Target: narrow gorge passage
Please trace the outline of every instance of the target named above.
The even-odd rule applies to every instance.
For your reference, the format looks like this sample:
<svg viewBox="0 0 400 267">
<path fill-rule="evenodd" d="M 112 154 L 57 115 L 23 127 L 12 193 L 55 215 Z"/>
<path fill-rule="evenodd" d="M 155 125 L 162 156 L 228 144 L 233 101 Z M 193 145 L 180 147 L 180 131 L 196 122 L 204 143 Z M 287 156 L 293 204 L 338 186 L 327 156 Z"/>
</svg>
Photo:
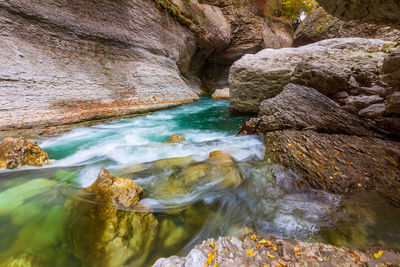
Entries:
<svg viewBox="0 0 400 267">
<path fill-rule="evenodd" d="M 89 207 L 101 204 L 101 199 L 92 200 L 89 195 L 79 193 L 79 188 L 86 187 L 94 182 L 101 166 L 118 176 L 130 178 L 144 189 L 141 203 L 151 209 L 158 224 L 152 224 L 143 216 L 135 222 L 146 231 L 134 234 L 138 237 L 129 240 L 138 244 L 129 248 L 137 253 L 126 260 L 125 266 L 149 266 L 159 258 L 187 253 L 196 244 L 210 237 L 231 235 L 238 236 L 253 232 L 308 241 L 322 241 L 338 245 L 362 248 L 373 245 L 382 245 L 398 249 L 400 245 L 399 209 L 392 206 L 376 195 L 356 195 L 348 198 L 315 190 L 301 190 L 296 185 L 297 175 L 280 166 L 265 163 L 263 140 L 261 136 L 236 136 L 237 131 L 247 117 L 230 115 L 228 110 L 229 102 L 221 100 L 213 100 L 203 96 L 199 102 L 132 118 L 76 129 L 61 136 L 40 141 L 40 145 L 54 161 L 50 165 L 38 168 L 32 167 L 0 171 L 0 262 L 5 262 L 11 258 L 33 258 L 43 266 L 78 266 L 85 265 L 82 254 L 92 258 L 91 265 L 101 265 L 109 260 L 96 253 L 97 248 L 91 241 L 95 239 L 97 245 L 112 246 L 120 236 L 109 239 L 90 214 L 82 213 L 77 217 L 73 207 Z M 218 181 L 207 180 L 207 174 L 201 180 L 194 183 L 187 182 L 190 177 L 189 170 L 206 163 L 210 152 L 218 150 L 227 151 L 235 160 L 235 166 L 243 181 L 235 187 L 227 188 L 218 185 Z M 164 143 L 171 134 L 179 134 L 187 140 L 182 143 Z M 117 259 L 126 257 L 122 249 L 119 255 L 107 254 L 113 258 L 112 266 L 122 266 Z M 119 216 L 119 233 L 124 226 L 123 216 Z M 126 212 L 140 214 L 140 209 Z M 92 238 L 91 234 L 100 232 L 99 236 Z M 124 234 L 122 240 L 128 238 Z"/>
</svg>

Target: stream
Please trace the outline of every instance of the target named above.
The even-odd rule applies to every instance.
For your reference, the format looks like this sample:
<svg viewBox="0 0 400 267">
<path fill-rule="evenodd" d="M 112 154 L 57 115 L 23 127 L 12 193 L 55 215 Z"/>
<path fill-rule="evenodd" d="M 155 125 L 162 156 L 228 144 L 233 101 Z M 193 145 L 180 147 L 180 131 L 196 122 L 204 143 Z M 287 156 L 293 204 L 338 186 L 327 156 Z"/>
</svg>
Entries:
<svg viewBox="0 0 400 267">
<path fill-rule="evenodd" d="M 400 250 L 400 209 L 392 206 L 376 194 L 360 194 L 349 197 L 330 194 L 322 191 L 298 188 L 296 182 L 299 177 L 294 173 L 278 165 L 274 165 L 264 161 L 264 149 L 263 138 L 259 136 L 235 136 L 239 128 L 248 117 L 229 115 L 229 101 L 211 99 L 204 95 L 199 102 L 131 118 L 75 129 L 61 136 L 38 141 L 39 145 L 48 153 L 53 163 L 44 167 L 28 167 L 15 170 L 0 170 L 0 264 L 15 261 L 37 263 L 31 266 L 102 266 L 107 255 L 98 255 L 85 264 L 78 251 L 86 252 L 97 249 L 84 242 L 84 234 L 97 226 L 90 216 L 72 216 L 71 203 L 79 202 L 95 205 L 80 194 L 80 188 L 90 186 L 96 179 L 100 168 L 104 167 L 114 175 L 130 178 L 144 188 L 141 203 L 152 209 L 158 223 L 158 229 L 152 237 L 155 241 L 150 245 L 138 245 L 136 253 L 141 255 L 140 259 L 135 256 L 126 260 L 124 266 L 149 266 L 159 258 L 174 255 L 184 255 L 192 248 L 206 238 L 230 235 L 240 236 L 253 231 L 284 238 L 292 238 L 308 241 L 319 241 L 342 246 L 365 248 L 372 246 L 383 246 Z M 188 185 L 182 181 L 183 173 L 191 166 L 207 162 L 210 151 L 221 150 L 230 154 L 235 160 L 235 166 L 243 181 L 235 187 L 222 187 L 209 180 Z M 182 143 L 164 143 L 171 134 L 179 134 L 187 140 Z M 160 160 L 181 157 L 179 162 L 160 164 Z M 150 238 L 143 234 L 142 239 Z M 83 235 L 80 240 L 76 235 Z"/>
</svg>

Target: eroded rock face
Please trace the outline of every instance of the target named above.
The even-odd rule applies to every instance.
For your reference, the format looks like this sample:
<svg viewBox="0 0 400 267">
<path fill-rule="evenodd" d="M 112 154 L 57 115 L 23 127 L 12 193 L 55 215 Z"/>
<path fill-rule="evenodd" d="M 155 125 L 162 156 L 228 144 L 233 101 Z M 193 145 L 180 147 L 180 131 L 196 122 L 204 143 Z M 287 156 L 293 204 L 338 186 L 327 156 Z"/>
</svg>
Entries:
<svg viewBox="0 0 400 267">
<path fill-rule="evenodd" d="M 154 1 L 147 0 L 133 1 L 125 0 L 116 2 L 110 1 L 57 1 L 1 1 L 0 24 L 2 28 L 0 46 L 0 55 L 4 60 L 0 67 L 1 93 L 0 129 L 15 128 L 28 128 L 32 126 L 69 123 L 94 118 L 99 118 L 141 112 L 186 103 L 199 98 L 182 76 L 190 72 L 188 68 L 197 48 L 196 37 L 190 30 L 171 19 L 167 14 L 160 11 Z"/>
<path fill-rule="evenodd" d="M 202 72 L 201 78 L 205 87 L 211 89 L 228 87 L 228 76 L 230 66 L 244 54 L 253 54 L 265 48 L 275 48 L 290 47 L 292 42 L 293 31 L 291 23 L 284 18 L 265 18 L 265 12 L 262 11 L 264 3 L 260 2 L 241 0 L 236 1 L 226 0 L 203 0 L 202 3 L 211 5 L 219 8 L 226 19 L 231 26 L 230 31 L 230 42 L 226 49 L 221 49 L 214 52 L 207 59 Z"/>
<path fill-rule="evenodd" d="M 400 188 L 400 167 L 398 163 L 400 158 L 400 144 L 396 142 L 392 142 L 372 137 L 358 137 L 353 135 L 331 134 L 324 134 L 313 131 L 301 131 L 288 130 L 282 131 L 267 132 L 265 137 L 266 147 L 266 153 L 265 157 L 275 163 L 281 164 L 297 172 L 303 176 L 299 182 L 315 188 L 324 190 L 335 193 L 344 193 L 358 191 L 363 191 L 376 190 L 389 197 L 396 198 L 397 193 L 391 192 L 391 188 Z"/>
<path fill-rule="evenodd" d="M 324 8 L 319 7 L 308 15 L 300 24 L 295 33 L 293 40 L 293 46 L 296 47 L 303 46 L 312 43 L 327 39 L 338 38 L 344 38 L 355 37 L 379 39 L 396 42 L 400 41 L 400 31 L 385 25 L 380 25 L 364 23 L 360 23 L 359 21 L 343 21 L 325 12 Z"/>
<path fill-rule="evenodd" d="M 32 166 L 42 166 L 48 164 L 49 160 L 47 153 L 41 149 L 37 143 L 21 137 L 15 138 L 9 137 L 4 139 L 0 145 L 0 169 L 11 169 L 18 168 L 25 165 Z"/>
<path fill-rule="evenodd" d="M 319 132 L 328 133 L 339 133 L 362 136 L 380 136 L 373 131 L 373 127 L 359 117 L 344 110 L 334 101 L 312 88 L 292 84 L 288 84 L 278 96 L 265 100 L 261 103 L 259 117 L 255 119 L 258 123 L 257 132 L 261 134 L 274 131 L 290 129 L 295 130 L 312 129 Z"/>
<path fill-rule="evenodd" d="M 337 17 L 339 17 L 345 20 L 357 20 L 369 23 L 380 24 L 393 25 L 397 27 L 400 27 L 399 17 L 400 13 L 400 3 L 396 0 L 367 0 L 363 1 L 353 0 L 317 0 L 318 3 L 329 13 Z"/>
<path fill-rule="evenodd" d="M 202 266 L 208 262 L 210 252 L 212 261 L 211 265 L 217 264 L 222 267 L 241 266 L 348 266 L 361 266 L 356 260 L 367 266 L 387 266 L 400 264 L 400 256 L 395 252 L 388 250 L 383 250 L 381 256 L 375 259 L 374 254 L 379 252 L 375 250 L 362 251 L 337 247 L 320 243 L 308 243 L 300 241 L 284 239 L 279 239 L 269 236 L 256 236 L 254 241 L 249 235 L 242 239 L 228 236 L 215 239 L 211 238 L 204 241 L 189 252 L 186 257 L 173 256 L 168 258 L 159 258 L 152 267 L 181 267 Z M 210 244 L 216 248 L 213 253 L 214 248 Z"/>
<path fill-rule="evenodd" d="M 326 40 L 298 48 L 266 49 L 254 55 L 246 55 L 234 63 L 230 70 L 229 81 L 230 85 L 231 103 L 230 107 L 231 111 L 241 113 L 258 113 L 260 104 L 263 100 L 273 97 L 279 94 L 288 83 L 292 82 L 314 88 L 324 94 L 333 95 L 340 91 L 346 91 L 350 94 L 358 94 L 358 90 L 353 90 L 362 87 L 370 87 L 375 85 L 392 86 L 383 81 L 383 77 L 376 72 L 382 67 L 385 58 L 398 49 L 395 43 L 380 40 L 352 38 Z"/>
<path fill-rule="evenodd" d="M 115 177 L 104 169 L 101 169 L 98 178 L 91 186 L 86 189 L 82 189 L 81 196 L 88 201 L 84 201 L 72 200 L 66 204 L 66 210 L 70 213 L 68 225 L 64 240 L 69 250 L 86 266 L 121 266 L 128 263 L 137 266 L 143 264 L 155 243 L 158 230 L 158 221 L 146 206 L 139 204 L 140 196 L 143 189 L 135 184 L 131 179 Z"/>
</svg>

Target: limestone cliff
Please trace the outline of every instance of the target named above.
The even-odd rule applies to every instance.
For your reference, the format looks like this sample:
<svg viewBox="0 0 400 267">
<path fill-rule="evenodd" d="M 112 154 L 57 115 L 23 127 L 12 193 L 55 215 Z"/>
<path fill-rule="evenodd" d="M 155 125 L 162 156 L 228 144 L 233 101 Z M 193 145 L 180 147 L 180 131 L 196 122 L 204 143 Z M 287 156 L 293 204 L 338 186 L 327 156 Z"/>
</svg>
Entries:
<svg viewBox="0 0 400 267">
<path fill-rule="evenodd" d="M 234 7 L 233 3 L 200 3 L 195 0 L 187 1 L 120 0 L 116 1 L 102 0 L 79 1 L 75 0 L 14 0 L 1 0 L 0 5 L 0 92 L 0 130 L 15 128 L 25 128 L 72 123 L 85 120 L 110 117 L 168 107 L 197 100 L 201 85 L 199 77 L 203 66 L 208 57 L 229 49 L 236 49 L 235 57 L 262 49 L 265 45 L 258 45 L 264 37 L 264 31 L 254 31 L 244 36 L 237 32 L 240 27 L 250 27 L 255 24 L 228 14 L 237 14 L 246 13 L 248 6 Z M 239 40 L 248 44 L 256 43 L 252 49 L 239 48 L 235 45 Z M 264 15 L 256 17 L 262 28 L 266 30 L 266 19 Z M 218 76 L 219 70 L 210 72 Z M 231 13 L 224 11 L 229 8 Z"/>
</svg>

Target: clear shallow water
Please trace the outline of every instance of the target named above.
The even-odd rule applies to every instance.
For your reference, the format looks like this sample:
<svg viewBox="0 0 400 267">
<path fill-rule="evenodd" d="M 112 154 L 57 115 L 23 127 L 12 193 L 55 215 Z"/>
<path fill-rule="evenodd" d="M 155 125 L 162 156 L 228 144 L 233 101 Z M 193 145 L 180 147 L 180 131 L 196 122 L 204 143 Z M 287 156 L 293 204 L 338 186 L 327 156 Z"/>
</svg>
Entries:
<svg viewBox="0 0 400 267">
<path fill-rule="evenodd" d="M 397 223 L 400 219 L 400 211 L 375 195 L 361 195 L 347 198 L 314 190 L 303 191 L 296 187 L 296 175 L 280 166 L 272 165 L 262 161 L 264 151 L 262 138 L 255 136 L 234 136 L 246 117 L 231 116 L 228 112 L 228 102 L 202 98 L 200 102 L 142 116 L 74 130 L 60 137 L 43 141 L 40 144 L 54 161 L 50 166 L 0 172 L 0 262 L 5 262 L 13 257 L 35 259 L 42 266 L 82 266 L 79 252 L 93 249 L 73 241 L 78 225 L 85 234 L 85 227 L 94 226 L 93 218 L 84 213 L 77 216 L 70 210 L 69 202 L 74 201 L 88 204 L 88 199 L 78 193 L 79 188 L 89 186 L 96 178 L 101 166 L 120 176 L 131 178 L 144 189 L 142 203 L 152 208 L 159 223 L 153 246 L 139 248 L 137 254 L 146 255 L 146 259 L 140 261 L 140 265 L 147 266 L 160 257 L 183 253 L 205 238 L 222 235 L 240 235 L 249 231 L 313 241 L 318 240 L 339 245 L 362 247 L 379 244 L 399 248 L 400 227 Z M 191 166 L 207 162 L 209 151 L 222 150 L 232 155 L 236 161 L 236 167 L 244 182 L 233 188 L 224 188 L 205 178 L 203 182 L 189 184 L 184 182 L 184 173 Z M 159 167 L 158 159 L 189 156 L 193 158 L 191 162 Z M 181 134 L 188 141 L 180 144 L 163 144 L 171 134 Z M 101 257 L 89 263 L 94 266 L 100 265 L 106 260 Z M 129 260 L 125 265 L 138 266 L 137 261 Z"/>
</svg>

